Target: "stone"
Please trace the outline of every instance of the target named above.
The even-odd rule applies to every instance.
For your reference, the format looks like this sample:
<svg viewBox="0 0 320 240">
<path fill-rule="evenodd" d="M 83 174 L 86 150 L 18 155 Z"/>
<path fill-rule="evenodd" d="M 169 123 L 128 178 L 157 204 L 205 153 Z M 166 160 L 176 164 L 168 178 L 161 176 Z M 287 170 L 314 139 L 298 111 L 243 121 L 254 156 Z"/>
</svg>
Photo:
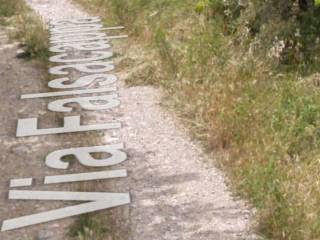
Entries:
<svg viewBox="0 0 320 240">
<path fill-rule="evenodd" d="M 37 238 L 37 240 L 53 240 L 54 238 L 54 233 L 46 230 L 43 230 L 39 232 Z"/>
<path fill-rule="evenodd" d="M 16 58 L 21 59 L 29 58 L 30 56 L 30 52 L 26 51 L 25 49 L 21 48 L 22 49 L 18 49 L 16 52 Z"/>
</svg>

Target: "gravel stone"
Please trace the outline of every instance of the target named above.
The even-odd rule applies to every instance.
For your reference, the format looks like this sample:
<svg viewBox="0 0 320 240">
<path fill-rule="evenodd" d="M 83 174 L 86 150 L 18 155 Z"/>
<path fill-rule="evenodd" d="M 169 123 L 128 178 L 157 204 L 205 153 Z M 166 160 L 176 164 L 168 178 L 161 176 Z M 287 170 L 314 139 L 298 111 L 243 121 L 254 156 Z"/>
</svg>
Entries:
<svg viewBox="0 0 320 240">
<path fill-rule="evenodd" d="M 40 231 L 38 235 L 37 240 L 54 240 L 54 236 L 56 235 L 52 232 L 45 230 L 41 230 L 43 231 Z"/>
</svg>

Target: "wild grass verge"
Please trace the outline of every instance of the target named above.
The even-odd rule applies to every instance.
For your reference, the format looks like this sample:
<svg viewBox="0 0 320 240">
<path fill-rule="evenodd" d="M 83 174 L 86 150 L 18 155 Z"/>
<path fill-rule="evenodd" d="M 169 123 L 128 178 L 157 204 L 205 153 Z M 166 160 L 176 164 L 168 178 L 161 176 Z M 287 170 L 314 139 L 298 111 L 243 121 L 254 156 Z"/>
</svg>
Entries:
<svg viewBox="0 0 320 240">
<path fill-rule="evenodd" d="M 69 235 L 72 239 L 79 240 L 105 240 L 107 236 L 109 231 L 99 219 L 89 214 L 79 216 L 71 227 L 69 231 Z"/>
<path fill-rule="evenodd" d="M 0 0 L 0 24 L 4 25 L 8 25 L 15 26 L 10 35 L 12 39 L 15 39 L 21 42 L 21 44 L 26 52 L 26 56 L 38 59 L 42 61 L 46 61 L 49 55 L 48 48 L 49 41 L 48 36 L 48 31 L 44 23 L 41 18 L 37 15 L 27 6 L 23 0 Z"/>
<path fill-rule="evenodd" d="M 141 45 L 147 54 L 141 54 L 154 72 L 146 71 L 147 77 L 130 78 L 130 84 L 155 84 L 160 86 L 166 91 L 169 104 L 190 128 L 193 135 L 202 141 L 208 151 L 223 149 L 230 153 L 219 159 L 220 165 L 227 171 L 238 193 L 250 200 L 258 210 L 258 230 L 260 234 L 269 239 L 307 240 L 320 239 L 320 91 L 319 59 L 320 47 L 320 30 L 319 10 L 308 1 L 267 1 L 203 0 L 197 1 L 185 0 L 76 0 L 105 18 L 108 23 L 116 22 L 126 25 L 135 43 Z"/>
</svg>

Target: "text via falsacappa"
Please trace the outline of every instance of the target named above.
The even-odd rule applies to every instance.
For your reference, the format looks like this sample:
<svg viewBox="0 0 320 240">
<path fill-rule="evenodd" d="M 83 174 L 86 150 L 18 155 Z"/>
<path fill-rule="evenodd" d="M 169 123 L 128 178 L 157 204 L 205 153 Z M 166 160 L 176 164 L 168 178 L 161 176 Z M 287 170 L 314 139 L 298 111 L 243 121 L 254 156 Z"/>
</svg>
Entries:
<svg viewBox="0 0 320 240">
<path fill-rule="evenodd" d="M 50 81 L 47 86 L 59 91 L 27 94 L 22 95 L 20 99 L 50 98 L 61 96 L 66 98 L 51 101 L 48 105 L 48 110 L 61 113 L 72 112 L 73 108 L 68 106 L 69 103 L 76 103 L 84 110 L 89 111 L 110 109 L 120 105 L 116 87 L 110 86 L 117 81 L 117 76 L 110 73 L 114 68 L 110 40 L 127 38 L 127 35 L 110 36 L 100 31 L 124 29 L 122 26 L 110 27 L 104 27 L 99 17 L 87 17 L 89 18 L 65 19 L 50 22 L 50 52 L 57 54 L 48 59 L 53 63 L 62 63 L 63 65 L 51 67 L 49 73 L 60 77 Z M 22 200 L 35 200 L 76 201 L 85 202 L 80 204 L 47 211 L 5 220 L 3 221 L 1 231 L 12 230 L 24 227 L 105 209 L 130 204 L 130 193 L 86 192 L 17 190 L 9 190 L 9 199 Z M 113 166 L 124 162 L 127 158 L 123 143 L 118 144 L 61 149 L 48 153 L 45 159 L 45 163 L 48 168 L 67 170 L 70 166 L 68 162 L 62 160 L 65 156 L 73 155 L 80 164 L 89 167 L 102 167 Z M 16 136 L 21 137 L 103 130 L 122 128 L 120 122 L 111 122 L 88 125 L 81 125 L 81 116 L 64 116 L 62 127 L 38 129 L 38 118 L 32 118 L 18 119 Z M 126 169 L 116 170 L 47 176 L 44 177 L 43 185 L 127 177 Z M 10 188 L 32 186 L 33 178 L 10 179 Z M 85 51 L 90 53 L 90 57 L 83 57 L 76 59 L 69 55 L 70 51 Z M 81 72 L 81 77 L 74 80 L 68 77 L 70 70 Z M 101 159 L 96 159 L 93 153 L 106 153 L 108 157 Z M 101 88 L 88 88 L 92 83 L 100 82 Z M 92 96 L 86 95 L 97 93 L 104 95 Z"/>
</svg>

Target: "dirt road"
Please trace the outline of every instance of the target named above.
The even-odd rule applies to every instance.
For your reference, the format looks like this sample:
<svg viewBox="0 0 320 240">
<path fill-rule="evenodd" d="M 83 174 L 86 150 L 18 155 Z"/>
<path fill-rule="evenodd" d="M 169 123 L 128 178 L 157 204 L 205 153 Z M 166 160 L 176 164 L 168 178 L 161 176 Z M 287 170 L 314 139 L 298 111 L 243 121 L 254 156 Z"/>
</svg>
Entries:
<svg viewBox="0 0 320 240">
<path fill-rule="evenodd" d="M 113 240 L 183 240 L 192 240 L 196 239 L 213 240 L 254 239 L 249 230 L 252 211 L 245 206 L 244 202 L 233 198 L 225 182 L 225 176 L 221 171 L 206 163 L 208 158 L 190 138 L 172 114 L 159 107 L 162 97 L 161 91 L 150 87 L 128 87 L 124 85 L 124 80 L 136 65 L 114 70 L 120 79 L 118 83 L 121 106 L 112 110 L 97 112 L 80 112 L 88 122 L 102 122 L 117 118 L 124 126 L 119 130 L 90 133 L 64 134 L 57 136 L 33 137 L 18 139 L 15 136 L 16 119 L 26 117 L 40 117 L 44 128 L 61 122 L 61 115 L 46 111 L 47 101 L 44 99 L 29 101 L 18 99 L 22 93 L 43 92 L 48 90 L 47 83 L 38 67 L 30 62 L 15 59 L 15 47 L 1 49 L 0 70 L 2 86 L 0 98 L 1 118 L 0 138 L 1 162 L 1 182 L 0 215 L 1 219 L 53 208 L 52 203 L 24 202 L 7 200 L 8 188 L 8 179 L 22 177 L 40 177 L 58 173 L 45 167 L 43 159 L 48 152 L 63 146 L 84 146 L 88 143 L 112 143 L 125 142 L 129 160 L 114 169 L 127 168 L 128 178 L 87 184 L 86 189 L 98 191 L 112 190 L 118 192 L 130 192 L 132 199 L 131 205 L 104 211 L 108 228 L 112 230 Z M 72 218 L 9 232 L 1 233 L 0 239 L 11 240 L 47 239 L 54 240 L 67 239 L 66 234 Z M 66 0 L 27 0 L 31 7 L 41 15 L 45 21 L 88 16 L 83 10 Z M 115 65 L 127 59 L 135 60 L 135 50 L 123 40 L 113 41 L 113 48 L 116 53 Z M 63 190 L 81 188 L 80 184 L 65 184 Z M 55 208 L 64 204 L 55 202 Z M 60 185 L 51 188 L 62 190 Z M 77 167 L 74 171 L 82 170 Z"/>
</svg>

